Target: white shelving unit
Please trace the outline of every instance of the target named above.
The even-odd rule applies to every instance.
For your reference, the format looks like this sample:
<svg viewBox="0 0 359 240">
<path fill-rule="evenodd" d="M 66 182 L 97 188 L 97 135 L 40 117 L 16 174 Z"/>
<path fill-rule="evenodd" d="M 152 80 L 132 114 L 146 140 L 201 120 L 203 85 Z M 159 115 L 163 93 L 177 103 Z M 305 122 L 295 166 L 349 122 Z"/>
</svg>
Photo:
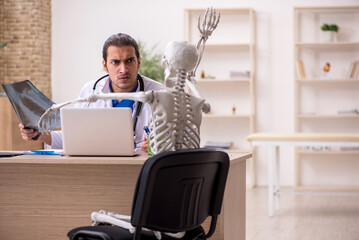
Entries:
<svg viewBox="0 0 359 240">
<path fill-rule="evenodd" d="M 203 115 L 203 119 L 201 127 L 201 143 L 202 147 L 208 142 L 231 142 L 232 144 L 230 151 L 254 151 L 246 140 L 247 136 L 255 131 L 255 118 L 256 114 L 255 93 L 255 12 L 251 9 L 216 9 L 221 15 L 219 25 L 207 42 L 201 63 L 196 74 L 197 87 L 201 94 L 211 105 L 211 113 Z M 200 13 L 202 21 L 205 9 L 187 9 L 185 12 L 185 40 L 196 45 L 199 39 L 199 32 L 197 22 Z M 249 162 L 247 171 L 249 174 L 247 180 L 248 185 L 255 186 L 255 162 L 254 158 Z M 232 71 L 249 74 L 241 74 L 245 77 L 233 77 Z M 205 76 L 201 77 L 202 70 Z"/>
<path fill-rule="evenodd" d="M 316 8 L 294 8 L 294 64 L 297 71 L 297 61 L 302 61 L 306 77 L 300 77 L 295 70 L 295 132 L 317 132 L 348 133 L 359 132 L 359 114 L 343 114 L 339 112 L 359 109 L 359 79 L 351 79 L 347 77 L 351 62 L 359 61 L 359 30 L 358 26 L 359 18 L 359 7 L 320 7 Z M 295 183 L 296 187 L 313 186 L 324 186 L 323 182 L 320 177 L 325 175 L 324 171 L 329 169 L 328 174 L 341 171 L 343 164 L 353 164 L 359 158 L 359 151 L 335 149 L 298 149 L 296 150 L 295 177 Z M 336 42 L 325 42 L 322 35 L 321 26 L 325 23 L 339 25 L 339 30 Z M 339 179 L 333 174 L 330 178 L 334 182 L 329 181 L 329 185 L 339 188 L 347 189 L 348 183 Z M 303 172 L 311 172 L 318 177 L 310 179 L 305 177 Z M 326 63 L 330 63 L 330 70 L 327 74 L 322 69 Z M 353 176 L 350 182 L 358 182 Z"/>
</svg>

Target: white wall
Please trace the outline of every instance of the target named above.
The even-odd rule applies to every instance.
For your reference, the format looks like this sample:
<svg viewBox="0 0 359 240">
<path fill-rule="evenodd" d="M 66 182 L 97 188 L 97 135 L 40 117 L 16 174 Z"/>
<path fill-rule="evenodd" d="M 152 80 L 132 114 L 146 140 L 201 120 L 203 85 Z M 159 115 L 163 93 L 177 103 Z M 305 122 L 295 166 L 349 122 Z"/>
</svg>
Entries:
<svg viewBox="0 0 359 240">
<path fill-rule="evenodd" d="M 219 0 L 156 0 L 152 1 L 144 0 L 129 1 L 117 0 L 52 0 L 52 85 L 53 101 L 61 102 L 76 98 L 82 86 L 88 81 L 96 79 L 104 74 L 101 64 L 101 54 L 103 42 L 112 34 L 120 32 L 128 33 L 137 40 L 143 40 L 149 47 L 158 44 L 158 51 L 162 52 L 169 41 L 183 39 L 184 9 L 189 8 L 205 8 L 211 6 L 215 8 L 252 8 L 256 11 L 257 31 L 257 131 L 266 132 L 294 132 L 293 105 L 294 96 L 293 41 L 293 7 L 328 6 L 359 6 L 358 0 Z M 285 185 L 293 185 L 293 149 L 289 148 L 282 152 L 283 157 L 281 182 Z M 259 149 L 257 161 L 257 185 L 265 185 L 267 176 L 266 167 L 266 149 Z"/>
</svg>

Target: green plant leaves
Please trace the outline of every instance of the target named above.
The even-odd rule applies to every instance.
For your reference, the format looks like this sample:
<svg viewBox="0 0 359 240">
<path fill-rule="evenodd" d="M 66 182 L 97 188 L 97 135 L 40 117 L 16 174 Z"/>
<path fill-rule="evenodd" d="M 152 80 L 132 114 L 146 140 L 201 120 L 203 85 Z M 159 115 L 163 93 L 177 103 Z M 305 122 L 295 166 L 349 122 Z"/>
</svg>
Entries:
<svg viewBox="0 0 359 240">
<path fill-rule="evenodd" d="M 159 82 L 163 83 L 164 81 L 164 69 L 161 65 L 162 55 L 155 52 L 156 45 L 151 48 L 150 50 L 146 49 L 146 47 L 144 43 L 138 40 L 138 44 L 141 58 L 141 65 L 139 70 L 139 74 L 143 75 L 152 79 Z"/>
<path fill-rule="evenodd" d="M 327 24 L 323 24 L 321 27 L 321 30 L 324 31 L 332 31 L 337 32 L 339 31 L 339 27 L 335 24 L 330 24 L 332 25 Z"/>
</svg>

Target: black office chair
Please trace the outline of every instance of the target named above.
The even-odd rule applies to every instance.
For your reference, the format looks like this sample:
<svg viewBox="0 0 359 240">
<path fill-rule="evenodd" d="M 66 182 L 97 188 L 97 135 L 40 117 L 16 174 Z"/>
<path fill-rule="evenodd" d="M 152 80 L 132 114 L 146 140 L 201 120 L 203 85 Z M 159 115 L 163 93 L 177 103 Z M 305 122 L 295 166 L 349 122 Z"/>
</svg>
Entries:
<svg viewBox="0 0 359 240">
<path fill-rule="evenodd" d="M 160 153 L 148 159 L 143 166 L 138 179 L 134 195 L 131 218 L 131 223 L 135 228 L 135 233 L 131 234 L 128 230 L 117 226 L 96 226 L 82 227 L 71 230 L 68 234 L 69 240 L 92 240 L 97 239 L 106 240 L 157 239 L 153 232 L 149 231 L 144 231 L 143 228 L 164 232 L 186 232 L 185 236 L 181 239 L 185 240 L 190 239 L 206 239 L 211 237 L 214 232 L 216 227 L 217 217 L 220 213 L 229 167 L 229 158 L 227 153 L 218 150 L 202 149 L 192 149 L 180 151 Z M 211 215 L 211 223 L 210 228 L 206 234 L 200 225 Z M 163 234 L 161 239 L 165 240 L 174 238 Z"/>
</svg>

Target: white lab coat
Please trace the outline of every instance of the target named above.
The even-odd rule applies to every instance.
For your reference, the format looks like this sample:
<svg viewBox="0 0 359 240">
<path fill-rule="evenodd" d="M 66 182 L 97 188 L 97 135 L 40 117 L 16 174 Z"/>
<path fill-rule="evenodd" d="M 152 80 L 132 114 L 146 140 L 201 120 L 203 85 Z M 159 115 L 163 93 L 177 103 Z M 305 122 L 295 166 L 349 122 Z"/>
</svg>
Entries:
<svg viewBox="0 0 359 240">
<path fill-rule="evenodd" d="M 149 121 L 151 113 L 150 105 L 146 104 L 143 104 L 135 130 L 136 134 L 135 142 L 136 142 L 138 146 L 141 145 L 146 135 L 143 126 L 149 126 Z M 93 89 L 96 80 L 88 82 L 83 88 L 80 93 L 80 97 L 83 98 L 95 92 L 110 93 L 109 80 L 108 76 L 97 83 L 95 91 Z M 52 145 L 50 146 L 46 146 L 46 148 L 59 149 L 63 149 L 62 136 L 62 131 L 51 131 Z M 167 88 L 163 85 L 146 77 L 142 76 L 144 83 L 144 91 L 155 90 L 160 90 Z M 93 103 L 83 103 L 75 104 L 75 107 L 112 107 L 112 100 L 99 100 Z M 134 109 L 132 117 L 135 118 L 138 102 L 135 102 Z M 101 123 L 99 123 L 98 129 L 89 129 L 89 131 L 97 130 L 100 131 L 101 129 Z M 138 83 L 137 92 L 140 88 Z M 121 123 L 115 123 L 114 121 L 114 126 Z"/>
</svg>

